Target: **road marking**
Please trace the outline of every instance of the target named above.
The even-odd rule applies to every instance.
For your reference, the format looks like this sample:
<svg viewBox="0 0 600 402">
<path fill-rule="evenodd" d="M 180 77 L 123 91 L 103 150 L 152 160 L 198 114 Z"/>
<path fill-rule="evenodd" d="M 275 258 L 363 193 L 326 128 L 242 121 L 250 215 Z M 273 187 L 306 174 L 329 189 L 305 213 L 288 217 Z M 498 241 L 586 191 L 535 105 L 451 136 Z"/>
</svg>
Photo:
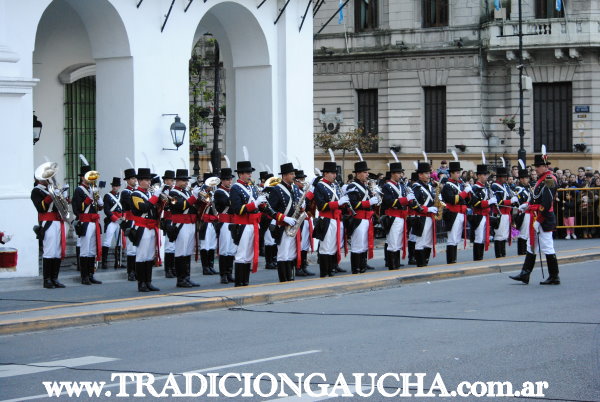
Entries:
<svg viewBox="0 0 600 402">
<path fill-rule="evenodd" d="M 119 360 L 120 359 L 95 356 L 85 356 L 83 357 L 45 362 L 31 363 L 28 365 L 16 365 L 12 364 L 4 365 L 0 365 L 0 378 L 3 378 L 49 371 L 58 370 L 66 368 L 71 368 Z"/>
<path fill-rule="evenodd" d="M 246 361 L 224 365 L 187 371 L 191 373 L 199 373 L 219 370 L 234 367 L 249 365 L 265 362 L 284 359 L 294 357 L 318 353 L 322 350 L 311 350 L 300 352 L 264 358 Z M 0 402 L 14 402 L 44 398 L 48 398 L 48 394 L 41 394 L 27 397 L 21 397 L 13 399 L 1 400 Z M 103 387 L 103 391 L 109 388 L 119 387 L 121 384 L 118 382 L 113 384 L 108 384 Z M 159 381 L 168 378 L 168 376 L 159 376 L 155 377 L 155 381 Z M 125 383 L 128 385 L 137 383 L 134 381 L 129 381 Z M 174 374 L 175 378 L 183 374 Z M 64 391 L 61 395 L 67 395 Z"/>
<path fill-rule="evenodd" d="M 316 397 L 312 397 L 307 395 L 294 396 L 284 397 L 282 398 L 272 399 L 269 401 L 290 402 L 309 402 L 320 401 L 343 396 L 343 390 L 336 390 L 335 395 L 329 395 Z M 354 394 L 357 388 L 353 385 L 348 387 L 351 393 Z M 369 387 L 362 386 L 361 388 L 363 392 L 369 391 Z"/>
</svg>

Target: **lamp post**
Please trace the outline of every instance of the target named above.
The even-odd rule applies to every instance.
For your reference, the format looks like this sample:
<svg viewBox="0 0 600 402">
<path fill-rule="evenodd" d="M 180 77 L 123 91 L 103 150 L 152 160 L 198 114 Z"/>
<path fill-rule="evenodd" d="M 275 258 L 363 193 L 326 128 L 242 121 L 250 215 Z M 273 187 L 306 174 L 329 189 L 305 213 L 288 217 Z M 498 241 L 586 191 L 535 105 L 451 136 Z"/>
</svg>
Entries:
<svg viewBox="0 0 600 402">
<path fill-rule="evenodd" d="M 199 158 L 199 153 L 198 148 L 199 147 L 195 146 L 193 152 L 193 175 L 196 177 L 198 177 L 200 173 Z"/>
<path fill-rule="evenodd" d="M 518 151 L 518 159 L 523 160 L 524 163 L 526 163 L 526 151 L 524 147 L 524 136 L 525 134 L 523 124 L 524 126 L 523 91 L 523 67 L 524 69 L 523 60 L 523 43 L 522 20 L 522 0 L 518 0 L 518 5 L 519 31 L 518 38 L 519 36 L 519 64 L 518 66 L 519 74 L 519 141 L 520 147 Z"/>
<path fill-rule="evenodd" d="M 220 68 L 219 64 L 220 54 L 219 45 L 217 41 L 215 41 L 214 60 L 214 101 L 213 124 L 212 122 L 213 130 L 213 146 L 211 152 L 211 163 L 215 174 L 219 175 L 221 168 L 221 153 L 218 145 L 220 130 L 220 77 Z"/>
<path fill-rule="evenodd" d="M 36 115 L 34 113 L 33 118 L 33 145 L 35 145 L 39 140 L 41 136 L 41 133 L 43 125 L 41 121 L 38 120 Z"/>
<path fill-rule="evenodd" d="M 174 149 L 163 148 L 163 150 L 173 150 L 177 151 L 178 149 L 184 142 L 185 135 L 187 128 L 184 123 L 182 123 L 180 118 L 178 114 L 163 114 L 163 116 L 175 116 L 174 121 L 170 127 L 170 133 L 173 143 L 176 148 Z"/>
</svg>

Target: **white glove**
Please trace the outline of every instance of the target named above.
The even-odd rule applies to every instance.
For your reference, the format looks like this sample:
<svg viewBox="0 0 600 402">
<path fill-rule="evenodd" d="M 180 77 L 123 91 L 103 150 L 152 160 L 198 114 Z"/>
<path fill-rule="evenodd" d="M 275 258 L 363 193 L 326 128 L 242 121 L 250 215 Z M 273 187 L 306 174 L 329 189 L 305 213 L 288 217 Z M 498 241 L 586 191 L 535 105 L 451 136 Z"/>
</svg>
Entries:
<svg viewBox="0 0 600 402">
<path fill-rule="evenodd" d="M 54 195 L 56 196 L 60 196 L 62 192 L 62 190 L 60 189 L 55 188 L 53 191 Z"/>
<path fill-rule="evenodd" d="M 524 212 L 526 211 L 529 205 L 528 203 L 524 203 L 522 204 L 518 207 L 519 211 Z"/>
<path fill-rule="evenodd" d="M 533 225 L 533 227 L 536 233 L 540 233 L 541 229 L 541 226 L 539 222 L 537 221 L 535 221 Z"/>
<path fill-rule="evenodd" d="M 436 207 L 428 207 L 428 211 L 427 211 L 428 213 L 437 214 L 438 210 L 438 208 Z"/>
<path fill-rule="evenodd" d="M 303 201 L 300 208 L 303 210 L 307 209 L 306 208 L 306 201 Z"/>
<path fill-rule="evenodd" d="M 413 193 L 409 193 L 406 198 L 407 198 L 408 201 L 412 201 L 417 199 L 416 198 Z"/>
<path fill-rule="evenodd" d="M 513 196 L 511 199 L 511 203 L 514 204 L 518 203 L 518 201 L 519 201 L 517 196 Z"/>
<path fill-rule="evenodd" d="M 287 217 L 284 217 L 283 221 L 290 226 L 294 226 L 296 224 L 296 220 L 290 217 L 286 216 Z"/>
<path fill-rule="evenodd" d="M 370 205 L 379 205 L 381 201 L 378 197 L 371 197 L 369 200 Z"/>
<path fill-rule="evenodd" d="M 472 186 L 470 185 L 466 185 L 464 189 L 464 191 L 468 193 L 472 193 L 473 191 Z"/>
<path fill-rule="evenodd" d="M 349 199 L 347 195 L 341 196 L 338 202 L 338 206 L 339 205 L 341 206 L 349 203 Z"/>
<path fill-rule="evenodd" d="M 200 192 L 201 188 L 200 186 L 196 186 L 192 188 L 192 195 L 197 198 Z"/>
<path fill-rule="evenodd" d="M 265 195 L 259 195 L 256 200 L 256 204 L 259 205 L 267 203 L 267 199 Z"/>
<path fill-rule="evenodd" d="M 3 243 L 8 243 L 12 239 L 13 235 L 8 234 L 4 234 L 1 239 Z"/>
<path fill-rule="evenodd" d="M 488 201 L 488 204 L 491 205 L 497 204 L 497 198 L 495 196 L 491 197 Z"/>
</svg>

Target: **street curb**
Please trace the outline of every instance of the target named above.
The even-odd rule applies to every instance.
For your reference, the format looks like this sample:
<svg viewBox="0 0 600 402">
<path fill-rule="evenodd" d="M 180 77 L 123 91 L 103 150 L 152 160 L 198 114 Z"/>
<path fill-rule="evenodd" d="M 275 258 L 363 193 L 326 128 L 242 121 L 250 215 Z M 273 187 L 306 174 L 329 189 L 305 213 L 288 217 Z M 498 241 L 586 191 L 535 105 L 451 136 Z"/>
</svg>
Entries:
<svg viewBox="0 0 600 402">
<path fill-rule="evenodd" d="M 188 300 L 158 304 L 153 304 L 136 307 L 128 307 L 114 308 L 96 312 L 80 312 L 71 314 L 51 315 L 33 319 L 24 320 L 0 321 L 0 335 L 5 335 L 69 327 L 109 323 L 118 321 L 211 310 L 309 298 L 331 296 L 349 293 L 397 287 L 408 284 L 493 273 L 501 273 L 521 269 L 522 263 L 511 262 L 504 264 L 497 263 L 492 265 L 469 267 L 455 269 L 447 268 L 434 271 L 419 273 L 405 273 L 401 271 L 389 271 L 392 275 L 381 278 L 370 279 L 366 274 L 364 280 L 342 283 L 323 283 L 321 279 L 308 280 L 306 286 L 287 289 L 283 288 L 267 292 L 260 292 L 236 296 L 212 296 L 208 293 L 198 300 Z M 591 260 L 600 259 L 600 252 L 563 257 L 558 259 L 560 265 Z M 256 285 L 257 290 L 266 285 Z M 446 264 L 438 267 L 448 267 Z"/>
</svg>

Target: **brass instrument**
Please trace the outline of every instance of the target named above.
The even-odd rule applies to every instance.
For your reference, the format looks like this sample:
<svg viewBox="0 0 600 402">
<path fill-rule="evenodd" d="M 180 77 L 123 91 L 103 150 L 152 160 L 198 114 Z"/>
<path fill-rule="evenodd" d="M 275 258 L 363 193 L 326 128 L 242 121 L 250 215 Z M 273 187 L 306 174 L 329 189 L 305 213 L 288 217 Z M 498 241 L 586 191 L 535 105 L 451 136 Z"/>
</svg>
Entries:
<svg viewBox="0 0 600 402">
<path fill-rule="evenodd" d="M 35 171 L 34 175 L 37 180 L 47 181 L 49 193 L 53 201 L 55 207 L 64 222 L 70 223 L 72 217 L 69 208 L 69 204 L 65 199 L 61 193 L 55 195 L 55 190 L 59 188 L 59 186 L 56 181 L 55 177 L 58 170 L 58 164 L 54 162 L 46 162 L 38 167 Z"/>
<path fill-rule="evenodd" d="M 308 192 L 310 191 L 310 185 L 304 180 L 303 185 L 304 190 L 301 197 L 298 201 L 293 214 L 291 217 L 296 220 L 296 224 L 293 226 L 288 226 L 284 229 L 286 234 L 291 237 L 295 237 L 303 222 L 308 216 L 306 212 L 302 210 L 302 205 L 304 202 Z"/>
<path fill-rule="evenodd" d="M 213 215 L 219 215 L 214 205 L 214 194 L 217 188 L 221 181 L 218 177 L 210 177 L 203 183 L 208 191 L 203 191 L 199 192 L 199 197 L 201 197 L 203 201 L 207 203 L 208 207 L 204 210 L 203 215 L 207 209 L 210 209 Z"/>
<path fill-rule="evenodd" d="M 97 183 L 100 177 L 100 172 L 92 170 L 87 172 L 84 176 L 84 180 L 88 182 L 93 195 L 94 205 L 96 209 L 96 212 L 99 212 L 98 202 L 99 198 L 99 190 L 97 187 Z"/>
<path fill-rule="evenodd" d="M 367 183 L 369 190 L 373 193 L 376 198 L 378 198 L 378 204 L 381 204 L 382 200 L 382 194 L 383 194 L 382 190 L 375 180 L 373 179 L 369 179 Z"/>
<path fill-rule="evenodd" d="M 434 205 L 437 209 L 437 212 L 435 216 L 435 220 L 439 220 L 438 221 L 442 219 L 443 211 L 447 204 L 443 202 L 440 195 L 441 193 L 442 186 L 440 182 L 434 181 L 436 185 L 436 187 L 434 199 Z"/>
<path fill-rule="evenodd" d="M 159 193 L 159 197 L 161 201 L 166 202 L 170 202 L 168 203 L 174 204 L 177 202 L 176 198 L 172 197 L 169 195 L 162 192 L 162 190 L 165 188 L 162 186 L 158 183 L 157 183 L 152 186 L 152 193 L 154 194 Z"/>
<path fill-rule="evenodd" d="M 264 187 L 272 187 L 276 186 L 281 183 L 282 179 L 279 177 L 271 177 L 265 181 Z M 276 213 L 267 201 L 265 205 L 268 214 L 269 214 L 275 217 Z M 262 195 L 266 195 L 263 189 L 262 189 L 251 181 L 250 184 L 255 187 L 256 190 L 259 196 Z"/>
</svg>

